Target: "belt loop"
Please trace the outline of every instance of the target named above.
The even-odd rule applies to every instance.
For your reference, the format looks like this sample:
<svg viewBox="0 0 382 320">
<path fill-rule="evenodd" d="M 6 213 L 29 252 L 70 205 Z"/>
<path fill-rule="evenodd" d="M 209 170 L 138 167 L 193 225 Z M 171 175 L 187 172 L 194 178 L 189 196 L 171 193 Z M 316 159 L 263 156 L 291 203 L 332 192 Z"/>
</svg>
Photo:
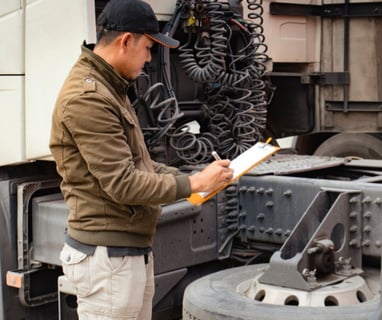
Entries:
<svg viewBox="0 0 382 320">
<path fill-rule="evenodd" d="M 146 254 L 148 253 L 144 254 L 144 261 L 147 266 L 148 262 L 148 254 Z"/>
</svg>

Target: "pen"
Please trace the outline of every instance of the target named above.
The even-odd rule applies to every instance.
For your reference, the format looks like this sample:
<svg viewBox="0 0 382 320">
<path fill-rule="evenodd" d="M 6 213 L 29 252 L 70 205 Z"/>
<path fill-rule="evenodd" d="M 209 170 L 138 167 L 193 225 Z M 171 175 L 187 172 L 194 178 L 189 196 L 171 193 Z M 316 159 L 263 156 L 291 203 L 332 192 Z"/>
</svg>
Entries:
<svg viewBox="0 0 382 320">
<path fill-rule="evenodd" d="M 217 160 L 221 160 L 221 159 L 217 152 L 216 151 L 212 151 L 211 153 L 214 159 Z"/>
<path fill-rule="evenodd" d="M 264 147 L 268 146 L 268 144 L 272 141 L 272 137 L 270 137 L 263 143 L 262 148 L 266 148 Z"/>
</svg>

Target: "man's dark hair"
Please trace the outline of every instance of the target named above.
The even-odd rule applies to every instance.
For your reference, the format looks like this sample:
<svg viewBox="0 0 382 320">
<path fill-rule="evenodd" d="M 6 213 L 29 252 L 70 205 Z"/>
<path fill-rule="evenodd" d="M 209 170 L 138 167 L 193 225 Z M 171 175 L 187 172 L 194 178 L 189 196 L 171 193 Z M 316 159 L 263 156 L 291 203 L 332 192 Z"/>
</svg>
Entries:
<svg viewBox="0 0 382 320">
<path fill-rule="evenodd" d="M 126 33 L 126 31 L 121 31 L 109 30 L 104 27 L 100 25 L 97 25 L 97 43 L 104 45 L 108 45 L 109 44 L 116 38 L 120 35 L 124 33 Z M 132 33 L 134 37 L 135 41 L 136 41 L 144 34 Z"/>
<path fill-rule="evenodd" d="M 97 30 L 96 28 L 97 36 L 97 43 L 100 43 L 105 45 L 109 44 L 117 37 L 124 32 L 112 30 L 108 30 L 104 27 L 100 25 L 97 25 Z"/>
</svg>

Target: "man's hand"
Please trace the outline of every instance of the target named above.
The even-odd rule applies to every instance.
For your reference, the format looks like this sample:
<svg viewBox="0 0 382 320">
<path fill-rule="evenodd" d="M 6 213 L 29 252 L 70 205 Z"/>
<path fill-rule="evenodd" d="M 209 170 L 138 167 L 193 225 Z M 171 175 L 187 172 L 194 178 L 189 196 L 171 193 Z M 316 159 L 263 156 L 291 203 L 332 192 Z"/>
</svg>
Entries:
<svg viewBox="0 0 382 320">
<path fill-rule="evenodd" d="M 189 177 L 190 180 L 191 190 L 192 193 L 199 192 L 210 192 L 217 189 L 221 187 L 232 179 L 233 173 L 233 169 L 229 168 L 231 161 L 229 160 L 218 160 L 213 162 L 200 172 L 196 174 Z"/>
</svg>

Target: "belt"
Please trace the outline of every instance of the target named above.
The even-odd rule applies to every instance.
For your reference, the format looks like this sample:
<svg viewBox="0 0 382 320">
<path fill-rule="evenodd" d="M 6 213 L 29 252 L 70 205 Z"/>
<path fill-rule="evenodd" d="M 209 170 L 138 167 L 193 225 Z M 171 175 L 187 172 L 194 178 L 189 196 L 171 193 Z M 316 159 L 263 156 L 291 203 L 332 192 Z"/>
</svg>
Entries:
<svg viewBox="0 0 382 320">
<path fill-rule="evenodd" d="M 151 247 L 142 248 L 130 247 L 124 247 L 106 246 L 107 248 L 108 256 L 111 257 L 137 256 L 144 256 L 145 265 L 148 263 L 148 256 L 152 249 Z M 65 234 L 65 242 L 72 247 L 81 252 L 87 255 L 93 255 L 97 246 L 93 245 L 85 244 L 79 241 L 72 238 L 67 234 Z"/>
</svg>

